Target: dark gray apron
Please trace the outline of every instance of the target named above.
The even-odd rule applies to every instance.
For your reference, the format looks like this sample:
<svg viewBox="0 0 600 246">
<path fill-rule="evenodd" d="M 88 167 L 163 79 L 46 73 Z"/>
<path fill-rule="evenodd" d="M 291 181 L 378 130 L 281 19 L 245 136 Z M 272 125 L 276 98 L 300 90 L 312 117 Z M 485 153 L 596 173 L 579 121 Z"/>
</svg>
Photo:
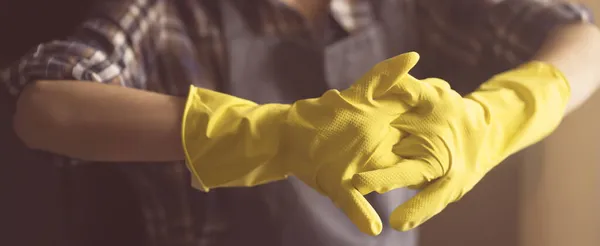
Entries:
<svg viewBox="0 0 600 246">
<path fill-rule="evenodd" d="M 228 54 L 229 66 L 224 88 L 224 92 L 260 103 L 290 103 L 299 99 L 319 96 L 329 88 L 345 89 L 380 60 L 414 49 L 414 40 L 400 35 L 405 32 L 416 33 L 402 29 L 412 17 L 397 11 L 411 9 L 407 6 L 399 6 L 404 1 L 372 1 L 377 18 L 376 23 L 362 31 L 338 42 L 324 47 L 311 39 L 287 39 L 276 36 L 257 35 L 246 23 L 242 15 L 227 1 L 221 0 L 221 6 L 223 26 Z M 416 232 L 397 232 L 390 228 L 387 222 L 392 210 L 413 194 L 407 190 L 397 190 L 381 195 L 370 195 L 369 199 L 383 219 L 384 229 L 380 236 L 372 237 L 361 233 L 340 210 L 333 205 L 331 201 L 295 178 L 252 188 L 238 188 L 218 189 L 211 192 L 208 223 L 227 221 L 228 228 L 216 228 L 226 235 L 218 245 L 309 246 L 416 246 Z"/>
</svg>

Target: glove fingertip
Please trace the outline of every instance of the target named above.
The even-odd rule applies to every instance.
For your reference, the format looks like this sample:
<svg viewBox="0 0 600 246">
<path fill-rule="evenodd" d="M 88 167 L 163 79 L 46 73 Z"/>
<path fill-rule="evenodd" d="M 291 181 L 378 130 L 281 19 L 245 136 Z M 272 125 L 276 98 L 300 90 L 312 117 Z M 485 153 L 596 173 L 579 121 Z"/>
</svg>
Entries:
<svg viewBox="0 0 600 246">
<path fill-rule="evenodd" d="M 370 234 L 371 236 L 375 236 L 379 235 L 382 231 L 383 227 L 381 222 L 377 222 L 379 223 L 372 223 L 370 227 Z"/>
<path fill-rule="evenodd" d="M 359 226 L 359 230 L 366 234 L 370 235 L 371 236 L 376 236 L 380 234 L 382 230 L 383 226 L 382 227 L 382 222 L 378 220 L 371 220 L 370 223 Z"/>
<path fill-rule="evenodd" d="M 375 210 L 362 194 L 360 194 L 357 190 L 351 189 L 350 193 L 348 194 L 350 199 L 342 202 L 345 204 L 340 204 L 342 209 L 350 219 L 357 227 L 360 231 L 366 234 L 370 235 L 375 236 L 381 233 L 382 229 L 382 222 L 379 216 Z"/>
<path fill-rule="evenodd" d="M 391 227 L 399 231 L 406 231 L 411 230 L 417 227 L 425 221 L 427 220 L 427 218 L 423 218 L 423 214 L 418 214 L 419 209 L 415 209 L 405 206 L 408 204 L 404 204 L 394 210 L 389 218 L 389 222 Z"/>
<path fill-rule="evenodd" d="M 411 64 L 411 68 L 419 61 L 420 57 L 420 56 L 417 52 L 411 51 L 412 52 L 407 52 L 406 55 L 408 59 L 408 64 Z"/>
<path fill-rule="evenodd" d="M 405 73 L 407 73 L 416 65 L 420 58 L 419 54 L 418 53 L 413 51 L 414 52 L 407 52 L 391 58 L 385 61 L 389 65 L 393 66 L 396 72 L 397 71 L 401 71 Z"/>
<path fill-rule="evenodd" d="M 419 226 L 434 216 L 438 214 L 451 202 L 452 192 L 454 189 L 449 180 L 451 179 L 443 179 L 437 181 L 430 185 L 406 202 L 395 209 L 390 216 L 390 224 L 395 230 L 405 231 L 413 229 Z"/>
<path fill-rule="evenodd" d="M 390 220 L 390 224 L 393 229 L 400 231 L 408 231 L 413 229 L 417 227 L 421 224 L 420 222 L 412 221 L 406 221 L 399 219 L 394 219 L 394 217 L 391 217 Z"/>
</svg>

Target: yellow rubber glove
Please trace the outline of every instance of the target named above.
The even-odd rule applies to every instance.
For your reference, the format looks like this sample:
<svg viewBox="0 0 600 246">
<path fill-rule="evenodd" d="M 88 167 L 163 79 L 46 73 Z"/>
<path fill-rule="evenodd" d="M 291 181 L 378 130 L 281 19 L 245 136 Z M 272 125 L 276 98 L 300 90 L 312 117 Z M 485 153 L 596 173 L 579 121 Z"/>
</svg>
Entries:
<svg viewBox="0 0 600 246">
<path fill-rule="evenodd" d="M 205 191 L 215 187 L 252 186 L 284 178 L 288 175 L 294 175 L 313 188 L 332 199 L 363 232 L 373 235 L 380 234 L 382 225 L 378 215 L 365 198 L 352 185 L 351 180 L 354 174 L 365 171 L 367 166 L 386 167 L 396 163 L 400 160 L 391 150 L 401 137 L 400 131 L 389 124 L 406 110 L 407 106 L 398 98 L 405 90 L 399 83 L 418 60 L 417 53 L 408 53 L 380 63 L 352 86 L 345 91 L 330 90 L 318 98 L 297 101 L 291 105 L 272 104 L 262 105 L 228 95 L 193 87 L 190 92 L 183 122 L 183 145 L 186 153 L 188 166 L 194 176 L 198 188 Z"/>
<path fill-rule="evenodd" d="M 353 177 L 353 184 L 363 195 L 374 191 L 381 193 L 400 187 L 417 187 L 422 189 L 417 195 L 395 209 L 390 218 L 391 226 L 399 230 L 409 230 L 419 225 L 443 210 L 448 204 L 459 199 L 479 182 L 487 172 L 511 154 L 539 141 L 553 131 L 560 123 L 570 95 L 568 84 L 562 74 L 549 64 L 538 62 L 531 62 L 516 69 L 496 76 L 484 84 L 475 92 L 463 98 L 444 81 L 439 79 L 418 80 L 406 75 L 403 82 L 408 94 L 402 99 L 415 107 L 411 112 L 403 115 L 396 120 L 393 125 L 410 136 L 400 141 L 394 148 L 394 152 L 404 159 L 397 164 L 383 169 L 376 167 L 371 171 L 358 174 Z"/>
</svg>

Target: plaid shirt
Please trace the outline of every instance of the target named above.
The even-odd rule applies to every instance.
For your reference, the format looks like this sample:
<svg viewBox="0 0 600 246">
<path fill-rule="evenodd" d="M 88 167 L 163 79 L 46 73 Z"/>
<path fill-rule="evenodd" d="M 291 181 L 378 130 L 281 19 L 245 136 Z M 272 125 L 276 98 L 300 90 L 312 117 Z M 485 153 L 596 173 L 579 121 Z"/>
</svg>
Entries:
<svg viewBox="0 0 600 246">
<path fill-rule="evenodd" d="M 0 75 L 15 97 L 26 84 L 39 79 L 92 81 L 159 92 L 184 97 L 190 84 L 218 90 L 223 74 L 225 48 L 221 33 L 218 1 L 204 0 L 121 0 L 117 1 L 98 1 L 95 9 L 73 34 L 66 39 L 40 44 Z M 473 71 L 486 71 L 476 80 L 483 81 L 484 77 L 515 66 L 529 59 L 542 43 L 547 33 L 557 25 L 591 20 L 590 12 L 578 5 L 546 0 L 397 0 L 404 2 L 415 11 L 415 33 L 405 34 L 417 36 L 425 74 L 444 78 L 473 79 Z M 162 246 L 182 246 L 215 245 L 220 230 L 227 227 L 212 214 L 206 214 L 203 209 L 209 205 L 210 195 L 191 190 L 187 169 L 182 163 L 155 163 L 144 165 L 122 165 L 122 170 L 128 173 L 140 194 L 149 245 Z M 250 24 L 259 32 L 281 35 L 306 31 L 302 18 L 290 9 L 273 1 L 233 1 L 246 15 Z M 332 0 L 331 14 L 350 35 L 368 25 L 372 20 L 368 3 L 360 0 Z M 56 156 L 60 168 L 77 168 L 74 160 Z"/>
</svg>

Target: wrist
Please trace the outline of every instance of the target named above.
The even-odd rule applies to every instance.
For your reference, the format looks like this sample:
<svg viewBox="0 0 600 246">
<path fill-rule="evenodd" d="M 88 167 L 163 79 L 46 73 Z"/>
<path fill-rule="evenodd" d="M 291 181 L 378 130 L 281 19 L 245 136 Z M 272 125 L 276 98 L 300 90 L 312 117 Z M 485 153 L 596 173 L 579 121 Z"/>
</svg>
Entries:
<svg viewBox="0 0 600 246">
<path fill-rule="evenodd" d="M 284 121 L 288 105 L 276 104 L 257 105 L 253 102 L 233 96 L 207 90 L 191 87 L 182 123 L 182 139 L 188 167 L 198 182 L 196 186 L 202 190 L 206 191 L 210 188 L 232 186 L 251 186 L 285 178 L 285 174 L 280 171 L 279 163 L 275 161 L 280 145 L 281 126 Z"/>
<path fill-rule="evenodd" d="M 511 145 L 504 152 L 499 154 L 499 158 L 504 158 L 509 155 L 539 141 L 551 133 L 560 123 L 564 115 L 565 108 L 569 101 L 570 93 L 569 85 L 563 75 L 555 68 L 547 63 L 539 62 L 531 62 L 519 67 L 495 76 L 466 98 L 475 101 L 481 105 L 484 111 L 485 121 L 490 132 L 498 133 L 493 135 L 494 141 L 502 139 Z"/>
<path fill-rule="evenodd" d="M 575 23 L 577 24 L 563 25 L 555 28 L 548 36 L 543 45 L 534 57 L 533 60 L 544 62 L 552 66 L 564 76 L 570 87 L 572 96 L 567 107 L 567 112 L 571 112 L 585 102 L 597 89 L 600 84 L 600 70 L 596 68 L 600 60 L 600 31 L 595 25 L 588 23 Z"/>
</svg>

